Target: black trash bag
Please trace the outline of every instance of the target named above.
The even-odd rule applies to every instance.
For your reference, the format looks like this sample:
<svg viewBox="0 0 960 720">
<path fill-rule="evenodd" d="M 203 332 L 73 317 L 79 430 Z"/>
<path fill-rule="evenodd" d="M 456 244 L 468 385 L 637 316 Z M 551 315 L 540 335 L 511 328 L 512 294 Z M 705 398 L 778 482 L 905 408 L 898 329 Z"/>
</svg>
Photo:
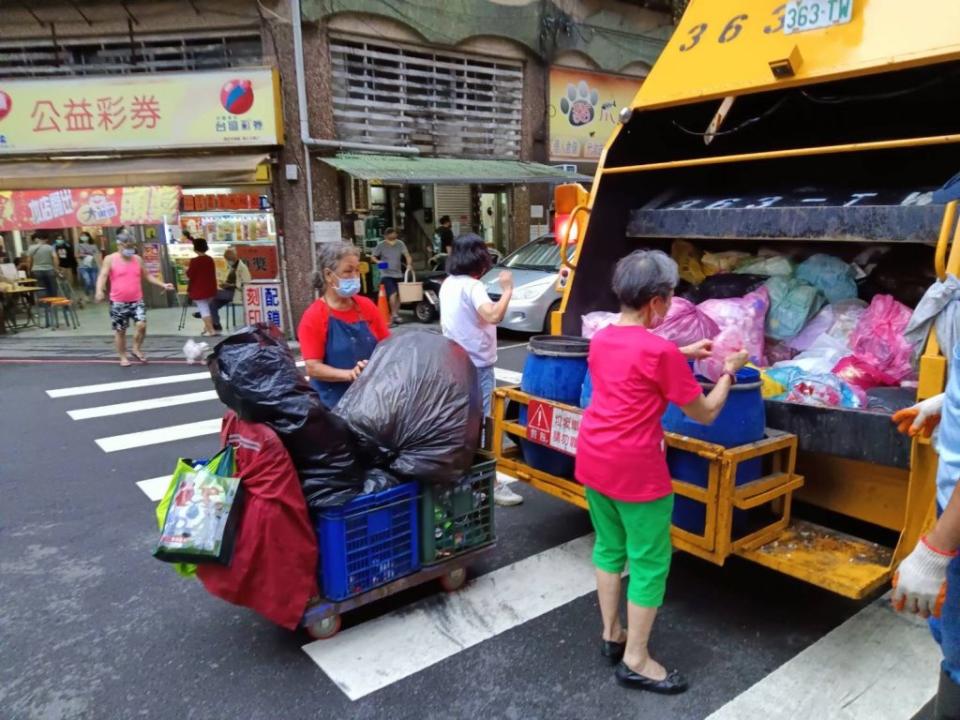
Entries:
<svg viewBox="0 0 960 720">
<path fill-rule="evenodd" d="M 280 331 L 276 327 L 260 324 L 242 328 L 215 347 L 208 363 L 219 398 L 245 421 L 265 423 L 277 433 L 289 454 L 297 471 L 307 504 L 311 510 L 344 504 L 364 491 L 363 468 L 358 464 L 356 439 L 344 421 L 331 413 L 322 405 L 317 394 L 306 381 Z"/>
<path fill-rule="evenodd" d="M 767 276 L 748 274 L 718 274 L 709 277 L 696 288 L 696 299 L 686 296 L 691 301 L 697 303 L 712 299 L 725 299 L 742 297 L 755 290 L 769 280 Z"/>
<path fill-rule="evenodd" d="M 243 327 L 216 345 L 207 362 L 219 399 L 244 421 L 267 423 L 279 434 L 292 432 L 303 426 L 312 410 L 319 402 L 317 395 L 304 378 L 304 374 L 296 365 L 294 357 L 280 330 L 272 325 L 259 324 Z"/>
<path fill-rule="evenodd" d="M 366 471 L 364 475 L 364 481 L 362 494 L 371 494 L 380 492 L 391 488 L 401 484 L 400 480 L 396 478 L 393 474 L 379 468 L 371 468 Z"/>
<path fill-rule="evenodd" d="M 365 457 L 365 464 L 386 469 L 399 477 L 437 483 L 458 481 L 471 465 L 479 443 L 483 412 L 476 370 L 465 350 L 454 342 L 436 333 L 412 330 L 379 343 L 362 375 L 351 386 L 333 411 L 344 418 L 357 437 Z"/>
</svg>

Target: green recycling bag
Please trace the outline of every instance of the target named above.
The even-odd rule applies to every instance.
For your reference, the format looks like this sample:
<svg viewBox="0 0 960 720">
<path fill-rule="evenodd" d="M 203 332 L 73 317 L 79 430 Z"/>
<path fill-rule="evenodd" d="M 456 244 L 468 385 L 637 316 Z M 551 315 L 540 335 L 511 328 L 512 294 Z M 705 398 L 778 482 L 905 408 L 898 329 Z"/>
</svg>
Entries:
<svg viewBox="0 0 960 720">
<path fill-rule="evenodd" d="M 161 536 L 154 553 L 157 558 L 174 564 L 177 573 L 191 577 L 196 571 L 195 562 L 213 562 L 229 564 L 240 506 L 240 481 L 237 477 L 234 450 L 228 446 L 207 463 L 179 459 L 167 491 L 156 509 Z"/>
</svg>

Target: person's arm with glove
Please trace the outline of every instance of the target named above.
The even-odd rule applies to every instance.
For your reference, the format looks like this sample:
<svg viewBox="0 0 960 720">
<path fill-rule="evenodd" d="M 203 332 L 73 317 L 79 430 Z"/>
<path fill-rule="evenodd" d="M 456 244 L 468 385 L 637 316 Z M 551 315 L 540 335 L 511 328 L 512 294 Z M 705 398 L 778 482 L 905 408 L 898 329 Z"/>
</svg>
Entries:
<svg viewBox="0 0 960 720">
<path fill-rule="evenodd" d="M 892 603 L 895 610 L 917 613 L 925 618 L 931 615 L 939 617 L 946 590 L 946 578 L 947 566 L 958 554 L 957 549 L 960 545 L 960 493 L 955 491 L 944 511 L 931 532 L 921 538 L 912 552 L 901 563 L 894 577 L 894 589 Z"/>
<path fill-rule="evenodd" d="M 940 421 L 945 397 L 945 392 L 920 402 L 911 407 L 899 411 L 893 414 L 892 419 L 898 426 L 899 431 L 912 437 L 918 435 L 922 430 L 925 437 L 929 438 Z"/>
</svg>

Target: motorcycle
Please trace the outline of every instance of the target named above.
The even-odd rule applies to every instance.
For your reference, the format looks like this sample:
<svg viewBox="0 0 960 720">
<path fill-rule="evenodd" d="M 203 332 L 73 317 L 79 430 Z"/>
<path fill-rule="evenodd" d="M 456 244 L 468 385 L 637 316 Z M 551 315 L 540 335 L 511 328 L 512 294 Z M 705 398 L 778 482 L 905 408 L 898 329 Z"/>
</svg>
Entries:
<svg viewBox="0 0 960 720">
<path fill-rule="evenodd" d="M 422 323 L 431 323 L 436 321 L 439 317 L 440 308 L 439 303 L 439 294 L 440 286 L 446 277 L 446 272 L 435 271 L 424 273 L 421 278 L 423 285 L 423 298 L 414 308 L 415 318 Z"/>
</svg>

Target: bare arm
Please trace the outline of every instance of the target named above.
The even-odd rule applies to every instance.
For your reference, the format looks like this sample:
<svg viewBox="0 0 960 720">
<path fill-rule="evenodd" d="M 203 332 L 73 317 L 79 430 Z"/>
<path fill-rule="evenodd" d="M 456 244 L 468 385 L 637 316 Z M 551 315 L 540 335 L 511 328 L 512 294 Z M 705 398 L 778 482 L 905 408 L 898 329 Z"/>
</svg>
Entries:
<svg viewBox="0 0 960 720">
<path fill-rule="evenodd" d="M 478 313 L 484 321 L 495 325 L 500 323 L 504 319 L 512 295 L 513 287 L 512 273 L 508 271 L 500 272 L 499 281 L 502 290 L 502 294 L 499 300 L 495 303 L 484 303 L 478 309 Z"/>
<path fill-rule="evenodd" d="M 725 404 L 732 382 L 729 376 L 723 375 L 707 396 L 701 395 L 692 402 L 680 408 L 683 413 L 697 422 L 708 425 L 713 423 Z"/>
<path fill-rule="evenodd" d="M 162 289 L 167 290 L 172 289 L 172 285 L 157 279 L 148 273 L 144 262 L 137 256 L 136 260 L 139 264 L 141 269 L 141 274 L 144 280 Z"/>
<path fill-rule="evenodd" d="M 748 356 L 746 351 L 741 351 L 728 357 L 724 362 L 724 375 L 720 377 L 708 395 L 700 395 L 697 399 L 680 408 L 686 415 L 697 422 L 708 425 L 714 422 L 724 406 L 733 383 L 732 374 L 734 374 L 746 364 Z"/>
<path fill-rule="evenodd" d="M 927 535 L 927 539 L 931 545 L 945 552 L 952 552 L 960 548 L 960 493 L 956 487 L 944 511 L 931 532 Z"/>
<path fill-rule="evenodd" d="M 367 364 L 367 361 L 360 361 L 353 369 L 342 369 L 333 367 L 318 360 L 306 360 L 305 363 L 307 374 L 310 378 L 319 380 L 325 382 L 343 382 L 350 383 L 357 379 Z"/>
<path fill-rule="evenodd" d="M 102 301 L 105 297 L 106 283 L 110 272 L 112 257 L 108 255 L 103 261 L 97 280 L 95 297 L 98 301 Z"/>
</svg>

